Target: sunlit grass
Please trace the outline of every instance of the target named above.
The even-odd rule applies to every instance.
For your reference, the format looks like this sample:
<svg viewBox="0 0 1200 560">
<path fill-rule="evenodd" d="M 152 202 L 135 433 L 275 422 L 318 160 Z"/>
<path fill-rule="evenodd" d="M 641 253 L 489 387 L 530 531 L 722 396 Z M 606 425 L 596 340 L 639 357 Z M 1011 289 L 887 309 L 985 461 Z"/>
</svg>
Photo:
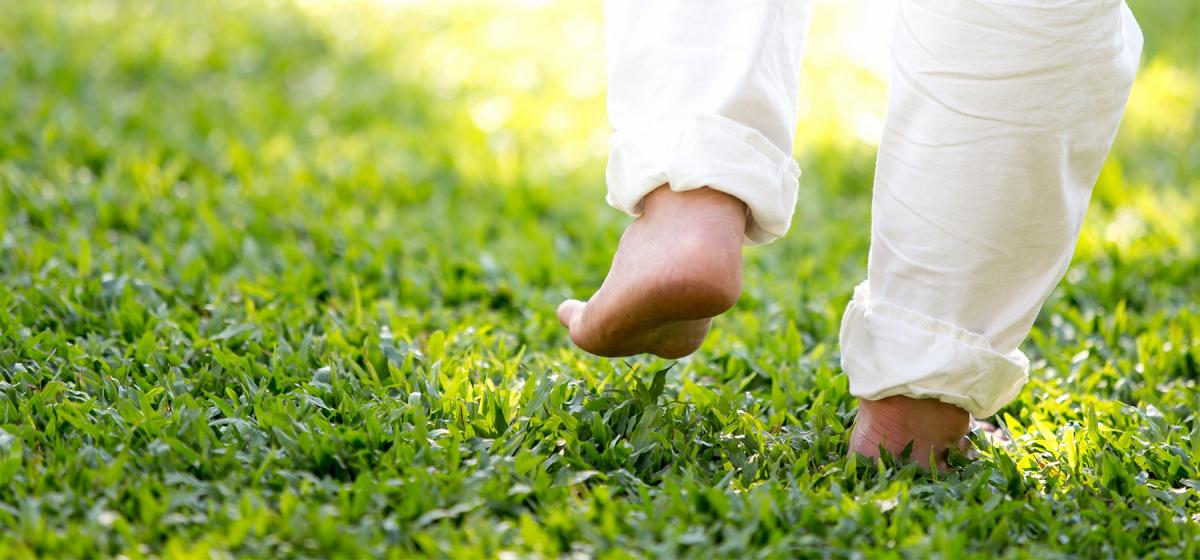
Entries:
<svg viewBox="0 0 1200 560">
<path fill-rule="evenodd" d="M 887 460 L 873 465 L 843 458 L 854 405 L 838 368 L 837 330 L 850 289 L 865 274 L 872 159 L 886 95 L 886 17 L 857 3 L 819 2 L 807 51 L 795 156 L 805 170 L 794 230 L 784 240 L 747 251 L 746 293 L 699 353 L 674 365 L 653 359 L 599 360 L 571 349 L 552 313 L 561 297 L 586 294 L 602 277 L 625 218 L 602 204 L 606 141 L 600 3 L 522 2 L 114 1 L 0 2 L 0 555 L 30 557 L 414 557 L 694 556 L 699 557 L 1198 557 L 1200 548 L 1200 315 L 1198 79 L 1193 52 L 1163 37 L 1196 37 L 1193 3 L 1147 0 L 1133 5 L 1147 30 L 1148 52 L 1112 157 L 1102 173 L 1072 268 L 1023 346 L 1034 360 L 1029 387 L 996 417 L 1014 436 L 956 472 L 932 475 Z"/>
</svg>

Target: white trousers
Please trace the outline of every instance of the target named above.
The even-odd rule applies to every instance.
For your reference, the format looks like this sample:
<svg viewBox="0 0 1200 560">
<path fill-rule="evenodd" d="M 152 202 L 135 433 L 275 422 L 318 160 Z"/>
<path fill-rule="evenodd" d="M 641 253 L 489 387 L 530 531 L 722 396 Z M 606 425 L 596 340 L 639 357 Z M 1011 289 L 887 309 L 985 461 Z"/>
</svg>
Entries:
<svg viewBox="0 0 1200 560">
<path fill-rule="evenodd" d="M 1018 349 L 1043 303 L 1068 267 L 1093 185 L 1111 145 L 1136 69 L 1143 39 L 1132 15 L 1121 0 L 898 0 L 887 113 L 879 150 L 872 207 L 872 238 L 867 280 L 856 289 L 841 326 L 842 363 L 853 395 L 871 400 L 897 395 L 937 399 L 963 408 L 978 417 L 990 416 L 1015 397 L 1026 380 L 1029 362 Z M 797 199 L 799 168 L 791 158 L 800 60 L 811 4 L 802 0 L 607 0 L 605 7 L 609 87 L 608 110 L 614 133 L 607 172 L 609 204 L 632 215 L 640 214 L 642 197 L 663 184 L 677 191 L 708 187 L 736 196 L 750 207 L 746 243 L 766 243 L 787 232 Z"/>
</svg>

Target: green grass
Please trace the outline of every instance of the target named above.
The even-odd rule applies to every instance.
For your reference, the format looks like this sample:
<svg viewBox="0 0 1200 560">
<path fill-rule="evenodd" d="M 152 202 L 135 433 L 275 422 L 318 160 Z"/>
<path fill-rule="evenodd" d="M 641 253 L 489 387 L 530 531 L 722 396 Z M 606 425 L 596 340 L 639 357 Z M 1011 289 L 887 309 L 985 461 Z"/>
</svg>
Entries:
<svg viewBox="0 0 1200 560">
<path fill-rule="evenodd" d="M 1200 13 L 1192 2 L 1145 0 L 1133 5 L 1150 39 L 1130 111 L 1100 182 L 1073 267 L 1023 347 L 1035 362 L 1028 387 L 996 417 L 1014 437 L 955 472 L 935 475 L 889 460 L 872 463 L 845 459 L 847 429 L 856 409 L 838 365 L 837 330 L 850 290 L 865 275 L 872 148 L 852 142 L 800 143 L 804 183 L 794 229 L 787 239 L 749 251 L 745 295 L 697 354 L 676 364 L 651 359 L 601 360 L 573 350 L 552 315 L 556 302 L 598 285 L 626 218 L 603 206 L 602 164 L 589 134 L 601 127 L 598 93 L 571 97 L 555 78 L 555 53 L 536 58 L 539 81 L 510 103 L 487 82 L 517 66 L 480 63 L 472 79 L 445 80 L 430 55 L 512 57 L 480 45 L 490 20 L 438 5 L 375 16 L 352 9 L 321 17 L 284 2 L 0 2 L 0 557 L 562 556 L 643 557 L 1200 557 L 1200 166 L 1197 54 Z M 554 129 L 551 110 L 583 117 Z M 560 28 L 554 12 L 529 24 Z"/>
</svg>

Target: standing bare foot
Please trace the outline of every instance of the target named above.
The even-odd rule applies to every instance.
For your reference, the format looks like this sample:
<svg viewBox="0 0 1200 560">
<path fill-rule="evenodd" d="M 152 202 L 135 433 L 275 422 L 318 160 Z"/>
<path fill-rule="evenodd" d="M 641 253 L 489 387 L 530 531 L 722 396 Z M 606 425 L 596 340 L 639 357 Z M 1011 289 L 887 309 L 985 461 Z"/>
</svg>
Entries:
<svg viewBox="0 0 1200 560">
<path fill-rule="evenodd" d="M 925 467 L 929 467 L 931 452 L 937 468 L 945 469 L 948 452 L 952 448 L 965 452 L 970 446 L 967 436 L 971 420 L 969 413 L 961 408 L 932 399 L 917 399 L 901 396 L 894 396 L 874 401 L 859 399 L 860 406 L 850 438 L 850 452 L 874 458 L 878 456 L 880 444 L 890 453 L 898 457 L 910 442 L 914 445 L 910 458 Z"/>
<path fill-rule="evenodd" d="M 742 247 L 747 211 L 745 204 L 730 195 L 707 188 L 675 193 L 664 184 L 644 198 L 644 213 L 627 228 L 620 241 L 609 274 L 600 288 L 588 301 L 566 300 L 558 308 L 557 315 L 577 346 L 593 354 L 611 357 L 650 353 L 666 358 L 682 357 L 695 351 L 702 343 L 709 329 L 712 318 L 733 306 L 740 294 L 742 283 Z"/>
</svg>

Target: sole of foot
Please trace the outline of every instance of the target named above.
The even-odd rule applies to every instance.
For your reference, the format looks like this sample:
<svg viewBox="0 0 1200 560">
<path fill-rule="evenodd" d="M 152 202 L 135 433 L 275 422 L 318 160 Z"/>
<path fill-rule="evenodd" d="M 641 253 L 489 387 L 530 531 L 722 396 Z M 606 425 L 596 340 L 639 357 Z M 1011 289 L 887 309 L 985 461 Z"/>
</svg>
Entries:
<svg viewBox="0 0 1200 560">
<path fill-rule="evenodd" d="M 872 458 L 880 456 L 880 446 L 895 456 L 899 456 L 908 445 L 912 444 L 910 459 L 928 469 L 932 465 L 941 470 L 947 470 L 946 459 L 951 449 L 967 454 L 972 448 L 967 436 L 971 425 L 970 413 L 960 408 L 934 399 L 918 399 L 902 396 L 894 396 L 874 401 L 860 399 L 858 412 L 850 438 L 849 452 Z"/>
<path fill-rule="evenodd" d="M 663 185 L 644 198 L 644 213 L 627 228 L 620 241 L 608 275 L 599 290 L 588 301 L 566 300 L 558 307 L 557 315 L 561 323 L 568 328 L 572 341 L 583 350 L 599 356 L 617 357 L 648 353 L 667 358 L 678 358 L 690 354 L 699 348 L 708 333 L 712 318 L 726 311 L 736 303 L 742 288 L 742 246 L 747 216 L 746 205 L 732 196 L 707 188 L 676 192 Z"/>
</svg>

